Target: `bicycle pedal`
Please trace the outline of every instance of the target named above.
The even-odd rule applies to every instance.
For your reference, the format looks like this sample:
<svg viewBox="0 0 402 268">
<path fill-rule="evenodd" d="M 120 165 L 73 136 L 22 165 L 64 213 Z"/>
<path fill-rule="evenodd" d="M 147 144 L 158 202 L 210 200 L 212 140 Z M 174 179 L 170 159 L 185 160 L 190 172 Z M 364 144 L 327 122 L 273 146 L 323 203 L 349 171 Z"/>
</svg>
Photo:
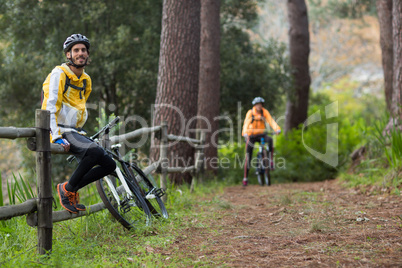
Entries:
<svg viewBox="0 0 402 268">
<path fill-rule="evenodd" d="M 152 194 L 153 194 L 160 198 L 166 193 L 164 189 L 160 188 L 156 189 L 158 188 L 154 188 L 152 192 Z"/>
<path fill-rule="evenodd" d="M 126 198 L 124 198 L 124 199 L 121 203 L 121 211 L 123 211 L 123 213 L 127 213 L 129 212 L 131 208 L 129 202 L 130 201 Z"/>
</svg>

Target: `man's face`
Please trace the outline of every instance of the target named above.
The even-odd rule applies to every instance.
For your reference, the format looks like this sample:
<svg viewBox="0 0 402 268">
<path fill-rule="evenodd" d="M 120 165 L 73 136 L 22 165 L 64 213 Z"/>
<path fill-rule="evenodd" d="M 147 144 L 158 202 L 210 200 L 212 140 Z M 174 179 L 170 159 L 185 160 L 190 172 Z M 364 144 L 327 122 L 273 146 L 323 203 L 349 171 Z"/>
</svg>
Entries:
<svg viewBox="0 0 402 268">
<path fill-rule="evenodd" d="M 259 113 L 261 111 L 263 106 L 262 103 L 258 103 L 254 105 L 254 106 Z"/>
<path fill-rule="evenodd" d="M 88 51 L 85 45 L 83 44 L 77 44 L 73 46 L 70 51 L 66 53 L 66 57 L 69 58 L 71 58 L 74 63 L 78 65 L 83 65 L 87 62 L 89 55 Z"/>
</svg>

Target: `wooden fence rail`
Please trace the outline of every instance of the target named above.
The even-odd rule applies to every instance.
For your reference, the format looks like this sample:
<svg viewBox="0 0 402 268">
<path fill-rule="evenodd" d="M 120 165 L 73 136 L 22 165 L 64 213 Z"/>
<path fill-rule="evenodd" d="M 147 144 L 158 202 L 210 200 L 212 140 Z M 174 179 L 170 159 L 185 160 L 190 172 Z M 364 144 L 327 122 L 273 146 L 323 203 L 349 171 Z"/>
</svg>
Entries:
<svg viewBox="0 0 402 268">
<path fill-rule="evenodd" d="M 104 204 L 100 203 L 89 206 L 86 211 L 81 211 L 77 214 L 73 214 L 65 210 L 61 211 L 52 211 L 53 196 L 51 186 L 51 173 L 50 175 L 51 154 L 66 154 L 61 146 L 56 144 L 50 143 L 50 113 L 45 110 L 36 110 L 35 128 L 0 127 L 0 138 L 7 139 L 27 138 L 27 147 L 32 151 L 36 151 L 36 168 L 38 191 L 38 198 L 30 199 L 20 204 L 0 207 L 0 220 L 6 220 L 18 216 L 27 215 L 27 225 L 38 228 L 38 254 L 45 254 L 52 250 L 52 235 L 53 223 L 72 219 L 100 211 L 105 208 Z M 113 136 L 102 142 L 108 146 L 119 143 L 128 141 L 140 136 L 154 132 L 159 132 L 160 146 L 160 156 L 159 160 L 151 164 L 143 170 L 147 176 L 154 171 L 160 174 L 160 187 L 166 190 L 167 184 L 167 173 L 190 172 L 195 173 L 195 180 L 202 178 L 204 133 L 202 131 L 199 139 L 195 139 L 167 134 L 167 123 L 163 121 L 160 126 L 138 129 L 134 131 L 117 136 Z M 188 142 L 195 145 L 195 165 L 187 167 L 168 167 L 168 141 Z M 163 195 L 163 201 L 166 202 L 166 195 Z M 192 182 L 191 189 L 195 186 Z"/>
</svg>

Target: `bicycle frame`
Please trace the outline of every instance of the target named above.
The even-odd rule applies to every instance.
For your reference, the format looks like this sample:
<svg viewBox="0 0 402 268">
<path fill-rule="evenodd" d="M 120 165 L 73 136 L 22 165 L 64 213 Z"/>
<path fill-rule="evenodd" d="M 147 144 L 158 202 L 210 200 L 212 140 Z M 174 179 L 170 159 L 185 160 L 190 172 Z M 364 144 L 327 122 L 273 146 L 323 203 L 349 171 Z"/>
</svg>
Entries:
<svg viewBox="0 0 402 268">
<path fill-rule="evenodd" d="M 270 172 L 272 159 L 271 158 L 271 152 L 269 148 L 269 146 L 268 145 L 266 149 L 264 146 L 266 145 L 264 140 L 263 139 L 259 142 L 259 146 L 257 156 L 258 161 L 257 164 L 257 175 L 258 181 L 261 186 L 265 185 L 264 184 L 263 177 L 265 180 L 266 185 L 271 185 L 271 177 Z M 269 165 L 267 165 L 263 164 L 265 163 Z"/>
<path fill-rule="evenodd" d="M 129 163 L 123 160 L 120 154 L 119 149 L 121 146 L 120 144 L 115 144 L 117 145 L 112 145 L 111 148 L 114 152 L 110 151 L 111 150 L 106 150 L 111 156 L 123 166 L 124 171 L 128 176 L 128 173 L 131 177 L 135 178 L 137 184 L 133 184 L 140 190 L 142 189 L 139 185 L 143 180 L 143 178 L 132 173 L 128 167 L 128 166 L 136 170 L 140 170 L 136 165 L 132 164 Z M 144 196 L 146 200 L 154 199 L 157 197 L 161 198 L 165 193 L 163 189 L 153 186 L 153 188 L 149 191 L 144 193 L 145 196 Z M 120 169 L 117 166 L 116 171 L 120 172 L 119 177 L 122 176 L 124 181 L 124 177 Z M 119 188 L 123 186 L 124 185 L 117 187 Z M 128 187 L 126 183 L 126 188 Z"/>
<path fill-rule="evenodd" d="M 116 189 L 111 179 L 106 176 L 104 179 L 108 185 L 115 199 L 115 201 L 119 204 L 117 205 L 121 205 L 117 190 L 119 190 L 119 191 L 123 188 L 127 194 L 127 197 L 131 197 L 134 196 L 134 195 L 129 188 L 129 187 L 119 167 L 116 167 L 115 173 L 116 171 L 117 176 L 120 181 L 122 185 L 117 188 Z"/>
</svg>

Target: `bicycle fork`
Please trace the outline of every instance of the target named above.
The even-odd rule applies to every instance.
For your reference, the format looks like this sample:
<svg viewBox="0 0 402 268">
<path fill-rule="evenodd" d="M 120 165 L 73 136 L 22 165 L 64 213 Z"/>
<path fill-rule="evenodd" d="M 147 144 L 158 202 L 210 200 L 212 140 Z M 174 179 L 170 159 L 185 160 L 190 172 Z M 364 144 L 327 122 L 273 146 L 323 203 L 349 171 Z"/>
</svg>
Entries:
<svg viewBox="0 0 402 268">
<path fill-rule="evenodd" d="M 120 181 L 122 185 L 116 188 L 112 181 L 109 177 L 106 177 L 104 178 L 106 182 L 112 193 L 115 200 L 118 204 L 119 206 L 122 205 L 120 201 L 119 195 L 119 191 L 121 193 L 126 193 L 126 195 L 124 199 L 131 199 L 129 198 L 135 195 L 131 192 L 131 191 L 119 167 L 116 167 L 116 172 L 117 176 Z"/>
</svg>

